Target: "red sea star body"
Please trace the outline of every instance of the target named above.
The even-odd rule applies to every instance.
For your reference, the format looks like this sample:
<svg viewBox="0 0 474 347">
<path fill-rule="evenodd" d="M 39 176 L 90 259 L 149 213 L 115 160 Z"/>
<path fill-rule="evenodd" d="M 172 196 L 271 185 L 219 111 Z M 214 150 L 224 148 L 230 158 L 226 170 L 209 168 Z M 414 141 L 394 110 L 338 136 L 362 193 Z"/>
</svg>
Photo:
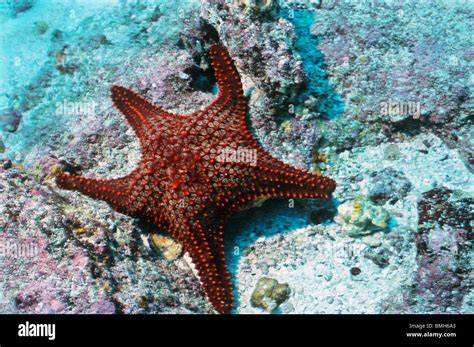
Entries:
<svg viewBox="0 0 474 347">
<path fill-rule="evenodd" d="M 124 115 L 140 140 L 142 157 L 137 168 L 125 177 L 107 180 L 91 179 L 72 174 L 60 173 L 57 178 L 57 185 L 64 189 L 77 190 L 91 197 L 106 201 L 117 211 L 135 217 L 142 217 L 169 232 L 184 248 L 192 258 L 207 296 L 216 310 L 222 313 L 231 311 L 234 300 L 230 274 L 225 263 L 223 236 L 223 225 L 231 213 L 261 197 L 286 197 L 290 198 L 317 197 L 328 198 L 335 188 L 334 180 L 294 168 L 273 157 L 260 146 L 247 128 L 245 116 L 246 104 L 239 75 L 225 47 L 216 43 L 209 50 L 219 89 L 218 97 L 206 108 L 188 115 L 173 114 L 153 105 L 129 89 L 117 86 L 112 86 L 112 98 L 115 105 Z M 245 160 L 251 157 L 256 160 Z"/>
</svg>

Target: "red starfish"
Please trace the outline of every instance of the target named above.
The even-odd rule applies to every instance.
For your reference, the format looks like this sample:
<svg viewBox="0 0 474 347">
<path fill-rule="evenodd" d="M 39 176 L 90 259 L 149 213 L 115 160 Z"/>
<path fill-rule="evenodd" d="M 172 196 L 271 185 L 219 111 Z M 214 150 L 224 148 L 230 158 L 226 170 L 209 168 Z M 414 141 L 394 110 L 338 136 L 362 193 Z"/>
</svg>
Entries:
<svg viewBox="0 0 474 347">
<path fill-rule="evenodd" d="M 183 245 L 195 263 L 200 279 L 208 298 L 216 310 L 222 313 L 228 313 L 233 307 L 233 289 L 230 276 L 225 263 L 223 236 L 223 224 L 231 213 L 260 197 L 286 197 L 290 198 L 317 197 L 328 198 L 335 187 L 334 180 L 294 168 L 273 157 L 260 146 L 247 127 L 245 118 L 246 104 L 239 75 L 225 47 L 216 44 L 211 47 L 210 54 L 219 90 L 217 98 L 203 110 L 187 115 L 173 114 L 153 105 L 129 89 L 118 86 L 112 86 L 112 98 L 115 105 L 124 115 L 141 141 L 142 158 L 137 168 L 125 177 L 107 180 L 92 179 L 61 172 L 57 178 L 57 185 L 64 189 L 77 190 L 91 197 L 105 201 L 118 211 L 134 217 L 143 217 L 168 232 Z"/>
</svg>

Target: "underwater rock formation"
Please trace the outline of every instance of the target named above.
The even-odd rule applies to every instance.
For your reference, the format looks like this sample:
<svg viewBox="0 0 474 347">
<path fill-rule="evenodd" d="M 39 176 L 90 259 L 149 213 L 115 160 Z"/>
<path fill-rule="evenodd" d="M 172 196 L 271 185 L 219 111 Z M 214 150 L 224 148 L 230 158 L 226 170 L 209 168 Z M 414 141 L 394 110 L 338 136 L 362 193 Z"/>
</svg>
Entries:
<svg viewBox="0 0 474 347">
<path fill-rule="evenodd" d="M 119 223 L 108 208 L 82 204 L 76 199 L 72 200 L 59 195 L 47 184 L 38 182 L 37 178 L 14 167 L 7 169 L 0 167 L 0 248 L 0 276 L 5 279 L 0 286 L 0 312 L 13 314 L 22 313 L 171 313 L 210 312 L 210 308 L 202 296 L 197 281 L 192 282 L 192 273 L 182 259 L 170 262 L 155 255 L 131 221 L 123 220 Z"/>
<path fill-rule="evenodd" d="M 13 108 L 9 108 L 7 109 L 1 113 L 0 118 L 0 129 L 6 132 L 14 132 L 16 131 L 21 120 L 21 115 L 19 111 Z"/>
<path fill-rule="evenodd" d="M 433 4 L 421 1 L 395 2 L 388 1 L 365 3 L 347 1 L 323 2 L 317 12 L 311 31 L 319 40 L 318 46 L 325 57 L 331 81 L 340 92 L 344 100 L 344 116 L 327 125 L 329 133 L 324 137 L 328 144 L 344 149 L 348 144 L 373 144 L 386 139 L 395 139 L 401 134 L 411 134 L 429 129 L 461 147 L 459 140 L 450 139 L 456 132 L 472 122 L 473 104 L 472 82 L 468 81 L 473 70 L 473 50 L 471 40 L 472 23 L 467 19 L 474 8 L 474 3 L 441 3 Z M 352 137 L 351 132 L 356 132 L 360 136 Z"/>
<path fill-rule="evenodd" d="M 21 13 L 25 12 L 31 9 L 35 3 L 37 1 L 33 0 L 16 0 L 14 1 L 3 1 L 0 7 L 0 15 L 5 15 L 10 17 L 14 17 Z"/>
<path fill-rule="evenodd" d="M 416 238 L 419 267 L 409 299 L 409 304 L 415 306 L 421 311 L 428 312 L 450 313 L 454 312 L 462 306 L 464 297 L 473 290 L 472 275 L 472 255 L 474 251 L 474 238 L 472 220 L 472 210 L 474 203 L 473 198 L 461 197 L 449 189 L 437 188 L 424 193 L 418 205 L 419 221 L 419 227 Z"/>
<path fill-rule="evenodd" d="M 374 171 L 371 181 L 371 186 L 369 190 L 369 196 L 372 201 L 379 205 L 383 205 L 387 202 L 393 204 L 407 196 L 407 195 L 412 188 L 412 185 L 408 179 L 400 172 L 390 168 L 375 172 Z"/>
</svg>

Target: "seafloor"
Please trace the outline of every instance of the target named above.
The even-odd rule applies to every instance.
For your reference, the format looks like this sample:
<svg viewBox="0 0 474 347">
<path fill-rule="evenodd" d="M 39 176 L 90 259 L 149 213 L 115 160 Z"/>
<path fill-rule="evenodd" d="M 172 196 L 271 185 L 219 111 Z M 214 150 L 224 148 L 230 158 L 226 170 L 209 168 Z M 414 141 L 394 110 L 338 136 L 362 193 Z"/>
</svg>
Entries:
<svg viewBox="0 0 474 347">
<path fill-rule="evenodd" d="M 474 1 L 284 1 L 260 0 L 210 1 L 99 1 L 19 0 L 1 2 L 0 9 L 0 313 L 213 313 L 181 247 L 141 221 L 113 212 L 106 203 L 58 189 L 52 178 L 58 167 L 96 177 L 119 177 L 131 171 L 140 156 L 137 138 L 110 101 L 110 85 L 124 84 L 173 112 L 187 113 L 211 102 L 216 89 L 205 48 L 206 39 L 217 33 L 236 61 L 248 100 L 248 115 L 256 137 L 268 151 L 290 164 L 321 172 L 338 182 L 332 201 L 275 199 L 236 214 L 225 228 L 227 254 L 237 293 L 237 313 L 474 313 L 472 207 L 474 185 L 473 162 Z M 282 285 L 280 295 L 271 294 L 276 281 Z"/>
</svg>

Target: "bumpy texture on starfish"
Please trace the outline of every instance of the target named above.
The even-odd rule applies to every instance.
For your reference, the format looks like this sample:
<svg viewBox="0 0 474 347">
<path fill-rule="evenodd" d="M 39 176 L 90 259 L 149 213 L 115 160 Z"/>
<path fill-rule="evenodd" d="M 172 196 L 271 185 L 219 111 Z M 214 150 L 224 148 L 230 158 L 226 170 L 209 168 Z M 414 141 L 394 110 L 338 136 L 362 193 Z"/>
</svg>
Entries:
<svg viewBox="0 0 474 347">
<path fill-rule="evenodd" d="M 223 225 L 230 214 L 261 197 L 286 197 L 290 198 L 317 197 L 328 198 L 335 188 L 335 182 L 329 178 L 296 169 L 273 157 L 260 146 L 247 127 L 245 118 L 246 104 L 239 75 L 225 47 L 216 43 L 209 50 L 219 89 L 218 97 L 204 109 L 187 115 L 173 114 L 151 104 L 131 90 L 118 86 L 112 86 L 112 98 L 115 105 L 124 115 L 140 140 L 142 156 L 139 166 L 126 177 L 107 180 L 94 179 L 61 172 L 57 178 L 57 185 L 64 189 L 77 190 L 91 197 L 108 202 L 115 210 L 131 216 L 144 218 L 169 232 L 178 242 L 182 243 L 194 262 L 207 297 L 218 312 L 227 313 L 233 308 L 233 289 L 230 276 L 225 263 L 223 235 Z"/>
</svg>

